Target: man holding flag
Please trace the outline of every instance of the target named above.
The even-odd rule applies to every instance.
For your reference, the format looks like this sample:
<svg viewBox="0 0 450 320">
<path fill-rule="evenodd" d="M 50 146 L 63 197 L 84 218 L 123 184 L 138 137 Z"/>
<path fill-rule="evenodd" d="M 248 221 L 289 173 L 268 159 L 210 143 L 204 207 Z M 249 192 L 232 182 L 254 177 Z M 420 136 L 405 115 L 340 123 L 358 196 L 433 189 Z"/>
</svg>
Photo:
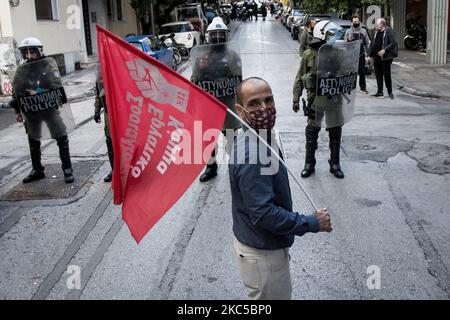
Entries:
<svg viewBox="0 0 450 320">
<path fill-rule="evenodd" d="M 235 237 L 235 258 L 243 282 L 247 290 L 248 298 L 258 300 L 290 299 L 292 290 L 289 266 L 289 249 L 293 244 L 295 236 L 301 236 L 309 232 L 332 232 L 331 223 L 327 209 L 318 210 L 312 215 L 304 215 L 292 211 L 292 201 L 287 169 L 280 160 L 282 156 L 272 130 L 275 124 L 276 114 L 274 99 L 271 88 L 267 82 L 260 78 L 250 78 L 243 81 L 238 89 L 236 108 L 240 116 L 247 124 L 239 134 L 235 141 L 229 166 L 229 170 L 232 199 L 233 230 Z M 267 153 L 271 154 L 269 163 L 264 159 Z M 262 139 L 272 148 L 268 151 Z"/>
</svg>

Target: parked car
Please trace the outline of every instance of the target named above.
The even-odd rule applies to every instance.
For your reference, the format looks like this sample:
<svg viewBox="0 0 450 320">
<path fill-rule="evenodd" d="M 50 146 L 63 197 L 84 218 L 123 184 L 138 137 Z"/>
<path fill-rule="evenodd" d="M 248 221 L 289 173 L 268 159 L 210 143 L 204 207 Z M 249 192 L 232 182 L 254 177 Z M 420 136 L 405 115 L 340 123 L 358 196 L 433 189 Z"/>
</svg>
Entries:
<svg viewBox="0 0 450 320">
<path fill-rule="evenodd" d="M 332 21 L 334 22 L 344 29 L 343 33 L 339 33 L 339 36 L 337 40 L 344 40 L 344 38 L 346 30 L 350 29 L 353 23 L 349 20 L 333 19 Z M 365 72 L 368 76 L 372 74 L 374 69 L 373 62 L 371 62 L 366 58 Z M 372 41 L 372 39 L 366 25 L 362 23 L 361 27 L 365 29 L 368 35 L 369 39 L 369 41 Z"/>
<path fill-rule="evenodd" d="M 286 26 L 287 19 L 289 16 L 292 9 L 289 7 L 284 7 L 284 8 L 281 14 L 281 19 L 280 17 L 282 25 Z"/>
<path fill-rule="evenodd" d="M 298 9 L 293 9 L 287 18 L 286 23 L 286 28 L 289 30 L 291 30 L 291 26 L 295 18 L 296 19 L 302 19 L 305 15 L 306 14 L 302 11 Z"/>
<path fill-rule="evenodd" d="M 299 27 L 304 21 L 306 17 L 306 13 L 302 11 L 297 11 L 292 17 L 290 22 L 289 25 L 289 30 L 293 39 L 298 39 L 299 37 Z"/>
<path fill-rule="evenodd" d="M 151 35 L 140 35 L 136 36 L 126 37 L 125 40 L 142 51 L 146 53 L 175 70 L 177 69 L 177 65 L 174 57 L 172 48 L 168 48 L 157 36 Z"/>
<path fill-rule="evenodd" d="M 159 37 L 166 36 L 167 38 L 170 34 L 174 33 L 176 42 L 183 44 L 190 50 L 193 46 L 201 44 L 201 33 L 197 30 L 195 28 L 190 22 L 186 21 L 178 21 L 176 22 L 168 23 L 161 26 L 160 33 Z"/>
<path fill-rule="evenodd" d="M 176 21 L 188 21 L 192 23 L 198 30 L 201 34 L 203 40 L 204 38 L 208 23 L 207 19 L 204 14 L 202 8 L 200 4 L 186 4 L 186 5 L 178 7 L 175 10 Z"/>
</svg>

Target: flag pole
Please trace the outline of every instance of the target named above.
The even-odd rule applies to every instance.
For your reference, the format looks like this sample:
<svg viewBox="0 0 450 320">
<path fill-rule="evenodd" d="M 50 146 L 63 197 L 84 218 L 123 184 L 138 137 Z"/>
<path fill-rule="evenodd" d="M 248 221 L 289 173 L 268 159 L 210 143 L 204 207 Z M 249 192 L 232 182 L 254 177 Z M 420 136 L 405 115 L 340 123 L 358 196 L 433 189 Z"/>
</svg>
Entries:
<svg viewBox="0 0 450 320">
<path fill-rule="evenodd" d="M 257 132 L 246 123 L 234 112 L 228 108 L 226 108 L 228 113 L 230 114 L 239 121 L 239 122 L 248 127 L 248 128 L 255 136 L 259 138 L 259 140 L 263 142 L 263 144 L 267 146 L 275 156 L 286 168 L 288 172 L 294 180 L 312 206 L 314 210 L 318 211 L 318 207 L 312 198 L 306 190 L 304 186 L 297 178 L 293 173 L 288 167 L 284 160 L 279 156 L 279 153 L 274 150 Z M 281 138 L 280 141 L 281 143 Z"/>
</svg>

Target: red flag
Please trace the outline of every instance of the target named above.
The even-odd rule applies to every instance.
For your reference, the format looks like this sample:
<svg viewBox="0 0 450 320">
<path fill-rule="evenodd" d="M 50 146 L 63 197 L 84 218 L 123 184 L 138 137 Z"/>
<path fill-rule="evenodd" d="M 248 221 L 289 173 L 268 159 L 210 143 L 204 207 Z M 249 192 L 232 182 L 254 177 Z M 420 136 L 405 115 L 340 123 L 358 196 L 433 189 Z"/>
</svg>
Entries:
<svg viewBox="0 0 450 320">
<path fill-rule="evenodd" d="M 112 187 L 114 192 L 114 205 L 122 204 L 122 215 L 129 228 L 132 235 L 138 243 L 160 218 L 169 210 L 191 185 L 208 160 L 223 125 L 226 113 L 226 106 L 168 67 L 130 44 L 97 25 L 99 55 L 105 90 L 110 128 L 114 152 L 114 166 Z M 202 139 L 204 133 L 208 141 Z M 182 162 L 188 162 L 191 157 L 192 164 Z"/>
</svg>

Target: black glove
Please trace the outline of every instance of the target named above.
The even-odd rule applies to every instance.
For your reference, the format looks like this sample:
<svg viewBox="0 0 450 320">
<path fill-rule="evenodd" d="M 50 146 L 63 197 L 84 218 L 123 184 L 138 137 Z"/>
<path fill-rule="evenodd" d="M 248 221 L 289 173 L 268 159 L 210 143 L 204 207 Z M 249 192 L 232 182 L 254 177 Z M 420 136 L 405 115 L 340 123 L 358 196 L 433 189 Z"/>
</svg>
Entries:
<svg viewBox="0 0 450 320">
<path fill-rule="evenodd" d="M 298 113 L 300 109 L 300 107 L 299 102 L 294 102 L 293 105 L 293 111 L 296 113 Z"/>
<path fill-rule="evenodd" d="M 95 112 L 94 119 L 94 120 L 96 123 L 100 123 L 101 121 L 101 117 L 100 112 Z"/>
</svg>

